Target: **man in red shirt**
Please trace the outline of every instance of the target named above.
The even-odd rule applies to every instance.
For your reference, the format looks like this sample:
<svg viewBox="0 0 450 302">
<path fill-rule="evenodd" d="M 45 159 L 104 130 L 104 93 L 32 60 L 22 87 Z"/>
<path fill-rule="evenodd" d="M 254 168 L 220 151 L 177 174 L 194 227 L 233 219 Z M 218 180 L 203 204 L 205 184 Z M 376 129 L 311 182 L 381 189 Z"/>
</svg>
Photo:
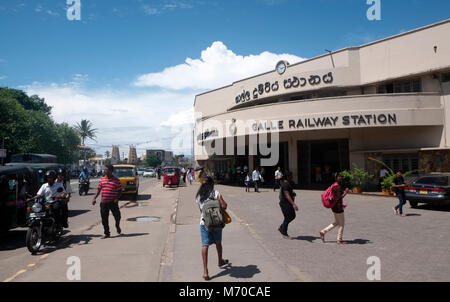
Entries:
<svg viewBox="0 0 450 302">
<path fill-rule="evenodd" d="M 111 211 L 115 219 L 117 232 L 119 234 L 121 234 L 120 223 L 121 215 L 118 203 L 122 191 L 122 187 L 119 179 L 112 174 L 114 169 L 112 165 L 107 165 L 105 168 L 105 176 L 100 180 L 97 193 L 92 202 L 93 206 L 96 204 L 96 200 L 101 191 L 102 193 L 100 206 L 103 228 L 104 226 L 104 236 L 100 237 L 103 239 L 110 237 L 109 224 L 109 211 Z"/>
</svg>

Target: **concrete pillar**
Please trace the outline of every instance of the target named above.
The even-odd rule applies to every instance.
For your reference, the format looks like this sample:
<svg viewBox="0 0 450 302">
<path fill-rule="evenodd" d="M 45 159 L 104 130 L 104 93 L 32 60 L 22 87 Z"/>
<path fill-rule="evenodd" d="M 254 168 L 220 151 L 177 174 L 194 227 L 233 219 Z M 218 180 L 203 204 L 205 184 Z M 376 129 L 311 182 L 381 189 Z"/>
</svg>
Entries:
<svg viewBox="0 0 450 302">
<path fill-rule="evenodd" d="M 249 161 L 248 165 L 249 171 L 251 174 L 254 169 L 254 155 L 249 155 Z"/>
<path fill-rule="evenodd" d="M 299 179 L 298 174 L 298 161 L 297 146 L 297 142 L 296 138 L 291 136 L 288 142 L 288 146 L 289 166 L 289 170 L 293 175 L 293 179 L 294 183 L 298 184 Z"/>
</svg>

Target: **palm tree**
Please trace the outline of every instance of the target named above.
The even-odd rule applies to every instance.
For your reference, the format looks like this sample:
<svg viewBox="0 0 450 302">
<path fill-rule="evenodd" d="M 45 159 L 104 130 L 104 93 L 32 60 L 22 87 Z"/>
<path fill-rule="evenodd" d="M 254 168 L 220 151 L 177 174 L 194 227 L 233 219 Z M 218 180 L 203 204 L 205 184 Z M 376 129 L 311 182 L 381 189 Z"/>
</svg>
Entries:
<svg viewBox="0 0 450 302">
<path fill-rule="evenodd" d="M 107 151 L 105 152 L 105 156 L 107 159 L 110 158 L 110 153 L 111 152 Z"/>
<path fill-rule="evenodd" d="M 77 124 L 75 127 L 75 128 L 79 133 L 82 140 L 82 145 L 84 145 L 85 141 L 86 137 L 87 138 L 95 140 L 96 134 L 96 133 L 98 130 L 99 129 L 92 128 L 92 122 L 88 120 L 81 120 L 81 123 L 77 123 Z"/>
<path fill-rule="evenodd" d="M 85 141 L 86 137 L 87 138 L 95 140 L 97 129 L 92 127 L 92 122 L 88 120 L 81 120 L 81 123 L 76 123 L 78 124 L 74 127 L 78 132 L 82 140 L 82 144 L 84 147 Z M 84 152 L 84 164 L 86 164 L 86 149 Z"/>
</svg>

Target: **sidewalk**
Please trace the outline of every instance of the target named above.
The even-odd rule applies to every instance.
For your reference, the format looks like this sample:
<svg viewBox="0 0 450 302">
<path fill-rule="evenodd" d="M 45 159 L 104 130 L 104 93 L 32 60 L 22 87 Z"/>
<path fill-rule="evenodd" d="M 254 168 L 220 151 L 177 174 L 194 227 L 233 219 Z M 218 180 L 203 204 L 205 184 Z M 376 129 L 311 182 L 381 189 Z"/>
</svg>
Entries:
<svg viewBox="0 0 450 302">
<path fill-rule="evenodd" d="M 229 260 L 230 264 L 222 269 L 218 267 L 218 260 L 215 245 L 210 246 L 208 256 L 208 268 L 211 281 L 228 282 L 259 282 L 300 281 L 293 274 L 288 272 L 289 268 L 284 267 L 283 263 L 264 248 L 264 244 L 257 235 L 253 233 L 236 216 L 230 207 L 228 211 L 234 220 L 223 229 L 223 258 Z M 199 187 L 198 183 L 184 187 L 180 187 L 180 197 L 178 204 L 176 223 L 176 232 L 169 234 L 169 243 L 173 252 L 169 257 L 167 263 L 163 266 L 160 281 L 171 282 L 202 282 L 203 268 L 201 252 L 200 221 L 200 213 L 195 200 L 195 195 Z"/>
<path fill-rule="evenodd" d="M 79 230 L 75 230 L 65 235 L 56 247 L 45 248 L 37 255 L 33 266 L 26 267 L 27 263 L 23 263 L 26 272 L 17 277 L 14 281 L 30 281 L 67 282 L 67 272 L 71 264 L 67 262 L 69 257 L 74 256 L 80 258 L 81 270 L 81 282 L 154 282 L 158 280 L 161 259 L 170 223 L 170 217 L 172 213 L 174 204 L 178 196 L 178 190 L 161 190 L 158 185 L 141 192 L 139 203 L 120 201 L 122 220 L 121 221 L 122 235 L 117 235 L 114 225 L 114 217 L 110 214 L 109 220 L 111 231 L 111 238 L 103 240 L 99 238 L 103 235 L 103 227 L 98 216 L 99 221 L 90 227 Z M 155 216 L 161 219 L 157 222 L 140 222 L 133 219 L 142 216 Z"/>
</svg>

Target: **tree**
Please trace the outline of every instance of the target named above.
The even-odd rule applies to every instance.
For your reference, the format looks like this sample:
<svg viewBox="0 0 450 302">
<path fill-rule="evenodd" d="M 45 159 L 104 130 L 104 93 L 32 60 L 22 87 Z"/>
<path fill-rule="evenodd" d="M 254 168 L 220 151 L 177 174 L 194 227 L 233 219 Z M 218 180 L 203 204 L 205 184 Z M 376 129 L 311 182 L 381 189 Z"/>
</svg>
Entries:
<svg viewBox="0 0 450 302">
<path fill-rule="evenodd" d="M 22 106 L 26 110 L 40 111 L 50 116 L 52 107 L 48 106 L 45 102 L 45 98 L 40 98 L 36 95 L 33 95 L 30 97 L 24 92 L 20 90 L 7 88 L 8 87 L 0 87 L 0 98 L 4 98 L 8 97 L 17 100 Z"/>
<path fill-rule="evenodd" d="M 80 136 L 82 141 L 82 145 L 86 144 L 85 143 L 86 138 L 92 139 L 95 140 L 96 136 L 96 131 L 97 133 L 98 129 L 93 128 L 92 122 L 88 120 L 81 120 L 81 123 L 77 123 L 77 125 L 75 127 L 79 133 Z"/>
<path fill-rule="evenodd" d="M 77 123 L 75 127 L 79 133 L 80 136 L 82 141 L 82 145 L 84 146 L 85 142 L 86 137 L 87 138 L 95 140 L 96 134 L 96 132 L 99 130 L 92 127 L 92 122 L 88 120 L 81 120 L 81 123 Z M 84 154 L 84 158 L 85 164 L 87 158 L 91 158 L 92 156 L 87 157 L 87 151 L 85 151 Z"/>
<path fill-rule="evenodd" d="M 59 163 L 70 163 L 76 161 L 78 146 L 80 143 L 80 138 L 77 132 L 71 127 L 66 124 L 56 124 L 49 115 L 51 107 L 45 104 L 44 100 L 36 96 L 29 97 L 22 91 L 14 89 L 0 88 L 0 138 L 9 137 L 5 142 L 5 147 L 8 151 L 8 155 L 20 153 L 46 153 L 56 155 Z"/>
<path fill-rule="evenodd" d="M 145 162 L 148 166 L 152 167 L 156 167 L 160 165 L 163 162 L 155 155 L 149 155 L 151 156 L 147 157 Z"/>
<path fill-rule="evenodd" d="M 105 158 L 108 159 L 110 158 L 110 153 L 111 152 L 107 151 L 105 153 Z"/>
</svg>

